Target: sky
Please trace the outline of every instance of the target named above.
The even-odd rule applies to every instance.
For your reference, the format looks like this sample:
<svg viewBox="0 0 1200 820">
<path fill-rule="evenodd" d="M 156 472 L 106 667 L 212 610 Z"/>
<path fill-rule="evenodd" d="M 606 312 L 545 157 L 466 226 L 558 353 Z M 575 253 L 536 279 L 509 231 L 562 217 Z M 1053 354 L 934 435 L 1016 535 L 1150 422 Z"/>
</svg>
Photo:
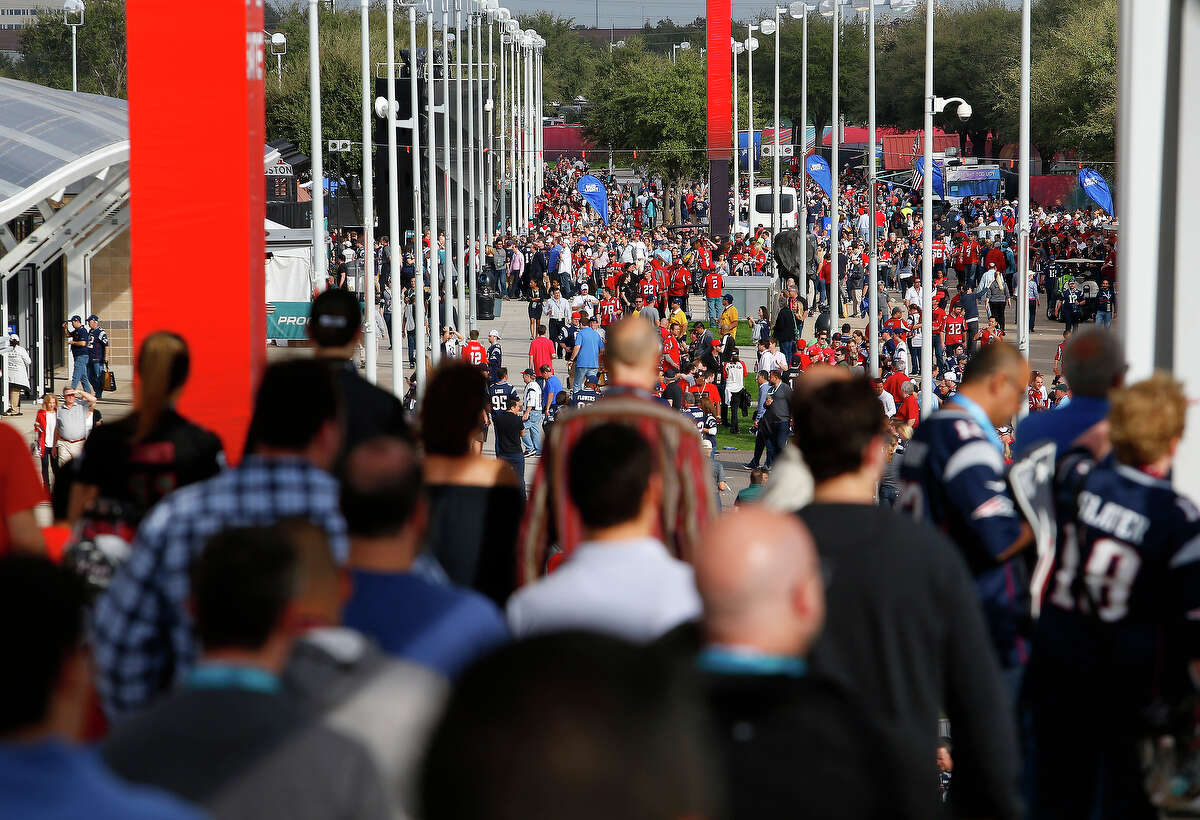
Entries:
<svg viewBox="0 0 1200 820">
<path fill-rule="evenodd" d="M 705 15 L 705 0 L 501 0 L 501 4 L 514 11 L 525 13 L 543 10 L 552 11 L 564 17 L 573 17 L 577 24 L 595 26 L 598 15 L 600 27 L 640 27 L 645 16 L 652 24 L 667 17 L 677 23 L 686 23 Z M 772 6 L 771 0 L 732 0 L 733 19 L 740 20 L 760 16 Z M 969 0 L 950 0 L 959 3 Z"/>
</svg>

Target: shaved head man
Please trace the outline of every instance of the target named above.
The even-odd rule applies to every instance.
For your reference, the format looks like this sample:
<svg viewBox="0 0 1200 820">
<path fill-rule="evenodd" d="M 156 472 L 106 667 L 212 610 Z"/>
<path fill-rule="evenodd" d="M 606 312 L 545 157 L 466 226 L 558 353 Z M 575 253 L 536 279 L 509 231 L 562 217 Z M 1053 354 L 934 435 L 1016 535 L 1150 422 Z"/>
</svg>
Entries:
<svg viewBox="0 0 1200 820">
<path fill-rule="evenodd" d="M 725 515 L 710 526 L 694 561 L 696 582 L 704 607 L 702 622 L 705 644 L 699 656 L 724 767 L 732 817 L 774 817 L 800 813 L 813 817 L 933 817 L 932 795 L 915 763 L 909 762 L 881 727 L 871 722 L 846 690 L 828 680 L 808 675 L 805 657 L 821 629 L 825 614 L 824 584 L 814 541 L 806 526 L 795 516 L 753 506 Z"/>
<path fill-rule="evenodd" d="M 650 323 L 627 318 L 610 327 L 607 332 L 606 353 L 610 384 L 646 389 L 650 389 L 656 381 L 659 363 L 661 359 L 661 344 L 659 335 Z"/>
<path fill-rule="evenodd" d="M 806 527 L 796 517 L 761 508 L 749 508 L 722 517 L 710 526 L 695 561 L 696 583 L 704 604 L 704 630 L 709 643 L 724 646 L 752 647 L 763 652 L 798 656 L 804 653 L 820 629 L 824 612 L 824 597 L 815 545 Z"/>
</svg>

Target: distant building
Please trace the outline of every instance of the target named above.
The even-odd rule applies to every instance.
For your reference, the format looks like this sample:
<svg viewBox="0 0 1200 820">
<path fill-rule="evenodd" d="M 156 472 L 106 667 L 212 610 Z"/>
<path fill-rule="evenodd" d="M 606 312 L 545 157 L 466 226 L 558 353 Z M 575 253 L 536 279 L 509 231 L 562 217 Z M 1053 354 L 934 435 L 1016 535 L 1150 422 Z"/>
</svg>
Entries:
<svg viewBox="0 0 1200 820">
<path fill-rule="evenodd" d="M 62 3 L 49 0 L 0 0 L 0 54 L 11 57 L 19 57 L 20 51 L 21 31 L 32 23 L 38 15 L 47 11 L 62 12 Z"/>
</svg>

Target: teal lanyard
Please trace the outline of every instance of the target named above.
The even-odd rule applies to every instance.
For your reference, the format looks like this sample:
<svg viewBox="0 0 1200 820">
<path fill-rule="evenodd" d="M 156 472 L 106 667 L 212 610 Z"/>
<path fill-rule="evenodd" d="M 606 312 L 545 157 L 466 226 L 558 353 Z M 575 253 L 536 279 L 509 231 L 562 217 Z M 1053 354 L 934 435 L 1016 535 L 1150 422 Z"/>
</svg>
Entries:
<svg viewBox="0 0 1200 820">
<path fill-rule="evenodd" d="M 718 674 L 802 677 L 806 674 L 806 663 L 804 659 L 792 656 L 784 656 L 761 653 L 751 649 L 710 646 L 701 651 L 697 661 L 699 667 L 705 671 Z"/>
<path fill-rule="evenodd" d="M 983 430 L 985 435 L 993 446 L 1003 455 L 1004 447 L 1002 440 L 987 415 L 977 403 L 958 392 L 949 400 L 962 407 Z"/>
<path fill-rule="evenodd" d="M 239 689 L 267 693 L 279 692 L 280 682 L 276 676 L 264 670 L 253 667 L 213 663 L 199 665 L 187 675 L 185 686 L 194 689 Z"/>
</svg>

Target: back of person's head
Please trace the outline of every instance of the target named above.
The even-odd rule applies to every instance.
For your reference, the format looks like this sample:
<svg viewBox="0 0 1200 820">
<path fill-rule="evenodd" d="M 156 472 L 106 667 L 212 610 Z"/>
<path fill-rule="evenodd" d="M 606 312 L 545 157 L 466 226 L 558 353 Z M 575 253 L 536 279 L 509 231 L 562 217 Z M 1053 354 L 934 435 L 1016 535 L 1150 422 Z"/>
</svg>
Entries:
<svg viewBox="0 0 1200 820">
<path fill-rule="evenodd" d="M 38 726 L 49 719 L 55 691 L 72 656 L 80 650 L 84 629 L 85 588 L 81 578 L 44 557 L 21 553 L 10 553 L 0 557 L 0 616 L 5 627 L 5 648 L 11 660 L 0 679 L 0 737 Z"/>
<path fill-rule="evenodd" d="M 263 447 L 299 451 L 306 449 L 332 425 L 339 431 L 343 412 L 342 394 L 328 363 L 310 359 L 296 359 L 273 364 L 265 369 L 256 394 L 254 409 L 247 437 L 247 451 Z"/>
<path fill-rule="evenodd" d="M 148 335 L 139 349 L 136 366 L 138 377 L 137 400 L 137 423 L 132 439 L 133 444 L 142 441 L 152 432 L 171 403 L 173 397 L 188 379 L 190 365 L 190 357 L 186 341 L 175 332 L 159 331 Z"/>
<path fill-rule="evenodd" d="M 440 366 L 427 386 L 421 413 L 421 435 L 425 452 L 432 455 L 461 456 L 470 452 L 471 443 L 480 426 L 486 401 L 486 377 L 478 370 L 460 362 Z"/>
<path fill-rule="evenodd" d="M 291 601 L 298 617 L 308 623 L 324 625 L 339 623 L 342 611 L 351 589 L 344 570 L 337 564 L 327 531 L 305 518 L 290 518 L 276 524 L 294 549 L 296 558 L 295 582 Z"/>
<path fill-rule="evenodd" d="M 286 528 L 280 525 L 230 528 L 211 537 L 190 569 L 192 608 L 196 636 L 205 650 L 234 649 L 256 650 L 264 647 L 278 626 L 297 588 L 298 570 L 297 552 Z"/>
<path fill-rule="evenodd" d="M 1102 398 L 1115 388 L 1120 387 L 1127 367 L 1122 344 L 1116 334 L 1106 329 L 1097 327 L 1083 330 L 1071 336 L 1063 351 L 1063 366 L 1064 374 L 1075 396 Z"/>
<path fill-rule="evenodd" d="M 995 375 L 1003 371 L 1024 360 L 1019 350 L 1011 344 L 1004 342 L 997 342 L 979 348 L 968 361 L 963 371 L 961 386 L 966 387 L 982 384 Z M 1022 385 L 1026 380 L 1022 379 Z"/>
<path fill-rule="evenodd" d="M 354 448 L 347 457 L 346 470 L 341 484 L 340 505 L 351 537 L 370 538 L 388 537 L 399 533 L 411 520 L 423 496 L 423 473 L 420 459 L 412 447 L 400 439 L 389 437 L 378 437 L 366 441 Z"/>
<path fill-rule="evenodd" d="M 571 818 L 575 820 L 666 820 L 686 817 L 715 818 L 718 796 L 706 714 L 692 678 L 681 668 L 615 638 L 567 631 L 509 644 L 473 665 L 460 678 L 426 752 L 420 783 L 420 815 L 427 820 L 527 820 L 531 818 Z"/>
<path fill-rule="evenodd" d="M 348 346 L 359 331 L 361 323 L 361 309 L 356 295 L 349 291 L 334 288 L 330 288 L 317 296 L 312 302 L 307 331 L 312 342 L 319 347 L 330 348 L 338 348 Z"/>
<path fill-rule="evenodd" d="M 709 642 L 751 647 L 773 654 L 792 655 L 805 653 L 820 630 L 824 616 L 824 593 L 815 544 L 806 526 L 797 516 L 750 504 L 711 522 L 693 560 L 697 588 L 704 605 L 703 623 Z"/>
<path fill-rule="evenodd" d="M 583 525 L 591 529 L 606 528 L 637 519 L 652 477 L 658 473 L 649 445 L 643 436 L 631 427 L 616 423 L 607 423 L 590 428 L 577 441 L 568 456 L 568 494 L 579 511 Z"/>
<path fill-rule="evenodd" d="M 661 355 L 660 338 L 658 333 L 648 322 L 640 321 L 634 317 L 628 317 L 613 325 L 607 330 L 606 353 L 606 360 L 610 369 L 618 372 L 613 376 L 619 379 L 635 373 L 639 376 L 646 375 L 640 380 L 646 382 L 635 386 L 648 388 L 653 381 Z"/>
<path fill-rule="evenodd" d="M 1161 371 L 1147 379 L 1113 392 L 1109 411 L 1110 437 L 1115 457 L 1121 462 L 1134 467 L 1141 467 L 1153 464 L 1166 456 L 1172 456 L 1185 428 L 1188 402 L 1181 384 Z"/>
<path fill-rule="evenodd" d="M 816 482 L 820 483 L 841 475 L 858 471 L 863 465 L 867 447 L 885 432 L 887 421 L 881 402 L 865 377 L 856 377 L 846 380 L 830 381 L 805 394 L 803 400 L 797 401 L 793 410 L 794 440 Z"/>
</svg>

